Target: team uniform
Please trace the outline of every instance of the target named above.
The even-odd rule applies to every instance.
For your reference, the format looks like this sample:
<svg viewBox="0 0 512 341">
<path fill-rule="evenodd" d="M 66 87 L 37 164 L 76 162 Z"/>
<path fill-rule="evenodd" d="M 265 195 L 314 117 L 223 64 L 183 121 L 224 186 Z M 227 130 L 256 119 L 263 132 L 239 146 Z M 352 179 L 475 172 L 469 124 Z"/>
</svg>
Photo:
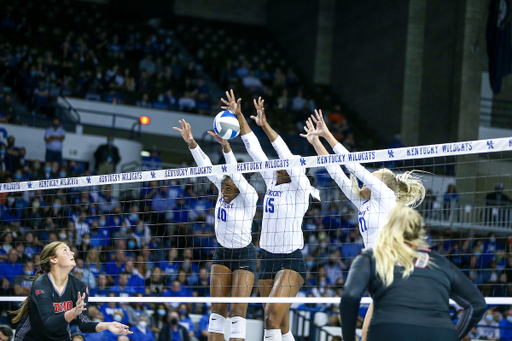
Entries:
<svg viewBox="0 0 512 341">
<path fill-rule="evenodd" d="M 377 236 L 377 231 L 386 221 L 389 213 L 396 205 L 396 194 L 386 185 L 365 168 L 359 164 L 348 164 L 344 166 L 371 190 L 371 199 L 367 200 L 363 199 L 352 191 L 352 183 L 339 166 L 335 165 L 326 166 L 327 170 L 346 196 L 359 210 L 358 217 L 359 226 L 366 250 L 371 248 Z M 341 144 L 337 144 L 333 149 L 338 154 L 349 153 Z"/>
<path fill-rule="evenodd" d="M 239 173 L 235 174 L 228 174 L 240 192 L 238 196 L 229 203 L 224 202 L 221 190 L 221 184 L 223 177 L 214 175 L 207 177 L 217 187 L 219 194 L 215 209 L 215 231 L 217 240 L 219 244 L 213 256 L 213 264 L 219 264 L 228 267 L 231 271 L 242 270 L 247 270 L 252 272 L 256 272 L 257 262 L 256 252 L 252 240 L 252 224 L 255 213 L 258 196 L 255 190 L 246 180 L 242 174 Z M 212 166 L 211 161 L 198 145 L 196 148 L 190 150 L 198 166 Z M 227 164 L 236 163 L 237 161 L 232 151 L 228 153 L 223 153 Z"/>
<path fill-rule="evenodd" d="M 486 310 L 486 304 L 484 298 L 474 285 L 456 266 L 440 255 L 425 249 L 421 249 L 422 259 L 417 259 L 414 270 L 407 279 L 402 279 L 402 271 L 399 266 L 395 266 L 393 283 L 386 288 L 377 273 L 373 250 L 367 250 L 355 260 L 351 267 L 344 289 L 340 306 L 343 336 L 344 340 L 351 341 L 355 340 L 355 332 L 360 300 L 364 291 L 368 289 L 374 301 L 375 306 L 368 334 L 368 341 L 382 340 L 441 341 L 453 341 L 462 339 L 480 320 Z M 449 297 L 465 309 L 456 326 L 452 322 L 449 311 Z"/>
<path fill-rule="evenodd" d="M 290 269 L 299 273 L 305 280 L 307 273 L 306 265 L 301 250 L 304 245 L 304 241 L 302 229 L 302 222 L 309 205 L 309 196 L 312 195 L 319 200 L 319 195 L 317 190 L 311 186 L 309 181 L 303 169 L 286 169 L 292 182 L 276 185 L 276 171 L 262 171 L 261 174 L 266 184 L 267 191 L 264 197 L 264 209 L 262 221 L 262 230 L 260 240 L 261 255 L 260 274 L 260 279 L 273 279 L 276 273 L 284 269 Z M 256 136 L 252 133 L 241 136 L 248 152 L 254 161 L 268 161 Z M 272 144 L 280 159 L 295 157 L 280 136 Z"/>
<path fill-rule="evenodd" d="M 56 290 L 48 273 L 45 273 L 35 280 L 32 287 L 29 301 L 28 316 L 19 322 L 15 337 L 15 341 L 27 340 L 30 341 L 40 340 L 61 341 L 67 341 L 71 340 L 71 334 L 69 325 L 64 316 L 65 312 L 73 309 L 78 299 L 78 292 L 86 294 L 85 301 L 87 308 L 89 293 L 88 288 L 86 284 L 77 278 L 70 274 L 66 286 L 62 295 Z M 78 326 L 83 333 L 95 333 L 97 322 L 92 322 L 86 310 L 77 317 Z"/>
</svg>

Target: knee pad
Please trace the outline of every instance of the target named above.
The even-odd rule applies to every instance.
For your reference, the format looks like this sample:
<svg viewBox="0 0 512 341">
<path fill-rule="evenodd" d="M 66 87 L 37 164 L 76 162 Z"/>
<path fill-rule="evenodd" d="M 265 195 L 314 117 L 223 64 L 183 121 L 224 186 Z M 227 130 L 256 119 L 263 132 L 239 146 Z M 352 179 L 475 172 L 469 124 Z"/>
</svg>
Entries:
<svg viewBox="0 0 512 341">
<path fill-rule="evenodd" d="M 247 322 L 245 318 L 239 316 L 235 316 L 231 318 L 231 328 L 230 339 L 245 339 L 246 337 L 246 324 Z"/>
<path fill-rule="evenodd" d="M 210 316 L 209 323 L 208 332 L 211 332 L 220 334 L 224 334 L 225 317 L 215 313 L 212 313 Z"/>
</svg>

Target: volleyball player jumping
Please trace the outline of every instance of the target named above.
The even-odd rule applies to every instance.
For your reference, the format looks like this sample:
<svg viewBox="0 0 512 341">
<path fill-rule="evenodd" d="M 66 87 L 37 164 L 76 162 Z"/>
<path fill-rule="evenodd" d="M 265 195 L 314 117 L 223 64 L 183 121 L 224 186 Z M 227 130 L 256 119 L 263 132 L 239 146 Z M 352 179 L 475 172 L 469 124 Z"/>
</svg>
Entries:
<svg viewBox="0 0 512 341">
<path fill-rule="evenodd" d="M 53 242 L 44 247 L 40 257 L 40 269 L 33 280 L 31 291 L 19 310 L 10 313 L 17 315 L 11 321 L 18 324 L 14 341 L 26 340 L 31 341 L 42 340 L 65 341 L 71 340 L 70 328 L 69 323 L 76 319 L 82 333 L 94 333 L 109 329 L 112 333 L 124 335 L 132 334 L 126 325 L 116 322 L 91 322 L 87 307 L 89 292 L 86 284 L 69 273 L 75 266 L 74 254 L 64 242 Z"/>
<path fill-rule="evenodd" d="M 215 231 L 217 240 L 219 244 L 214 253 L 211 274 L 210 293 L 212 297 L 249 297 L 252 291 L 257 264 L 256 253 L 251 234 L 258 196 L 255 190 L 239 172 L 222 177 L 215 175 L 207 177 L 216 186 L 219 192 L 215 210 Z M 213 303 L 208 328 L 208 341 L 224 341 L 224 321 L 228 315 L 228 303 Z M 244 340 L 246 336 L 246 321 L 247 303 L 233 303 L 230 310 L 231 322 L 231 330 L 230 341 L 236 341 Z M 175 127 L 181 134 L 187 144 L 198 166 L 211 166 L 212 164 L 209 158 L 200 148 L 193 137 L 190 124 L 184 120 L 180 120 L 181 128 Z M 212 136 L 221 144 L 226 163 L 230 164 L 237 162 L 228 141 L 209 131 Z"/>
<path fill-rule="evenodd" d="M 425 189 L 420 180 L 414 176 L 412 172 L 395 175 L 390 169 L 384 168 L 372 173 L 360 164 L 354 163 L 345 164 L 346 169 L 352 174 L 350 180 L 338 165 L 327 165 L 326 169 L 350 201 L 359 209 L 358 218 L 360 232 L 363 238 L 365 248 L 370 250 L 376 237 L 378 229 L 386 222 L 389 213 L 395 206 L 397 202 L 407 205 L 416 207 L 421 203 L 425 195 Z M 306 123 L 305 130 L 307 134 L 302 134 L 313 146 L 319 155 L 329 155 L 319 138 L 324 137 L 337 154 L 348 153 L 347 149 L 335 139 L 325 124 L 321 111 L 316 111 Z M 366 315 L 363 327 L 363 340 L 365 340 L 373 309 L 373 304 L 371 304 Z M 359 188 L 357 178 L 363 182 L 363 187 Z"/>
<path fill-rule="evenodd" d="M 418 212 L 401 204 L 397 204 L 389 214 L 389 219 L 379 230 L 373 244 L 373 249 L 368 250 L 356 258 L 351 267 L 342 295 L 340 307 L 343 337 L 344 341 L 354 341 L 360 300 L 367 287 L 376 304 L 367 337 L 367 341 L 388 340 L 429 341 L 453 341 L 462 340 L 475 325 L 479 322 L 486 310 L 486 303 L 482 295 L 468 277 L 463 274 L 456 266 L 444 257 L 427 249 L 426 235 L 422 225 L 423 221 Z M 448 302 L 449 298 L 455 300 L 464 310 L 456 326 L 451 319 Z"/>
<path fill-rule="evenodd" d="M 317 190 L 312 187 L 303 169 L 287 169 L 289 170 L 267 171 L 261 172 L 267 188 L 264 200 L 264 208 L 260 241 L 261 255 L 259 286 L 261 297 L 295 297 L 306 279 L 307 269 L 301 250 L 304 245 L 303 233 L 301 228 L 304 215 L 308 209 L 310 194 L 320 200 Z M 271 341 L 282 340 L 289 341 L 294 339 L 289 327 L 289 303 L 268 303 L 263 305 L 265 310 L 265 341 Z M 222 108 L 231 110 L 236 116 L 240 124 L 240 133 L 249 154 L 255 161 L 267 161 L 268 157 L 264 153 L 257 138 L 250 128 L 240 109 L 240 98 L 237 102 L 233 92 L 226 92 L 228 100 L 222 100 L 227 106 Z M 295 157 L 282 139 L 271 127 L 266 120 L 264 109 L 264 102 L 260 97 L 254 104 L 257 111 L 257 116 L 250 116 L 263 129 L 270 140 L 280 159 Z"/>
</svg>

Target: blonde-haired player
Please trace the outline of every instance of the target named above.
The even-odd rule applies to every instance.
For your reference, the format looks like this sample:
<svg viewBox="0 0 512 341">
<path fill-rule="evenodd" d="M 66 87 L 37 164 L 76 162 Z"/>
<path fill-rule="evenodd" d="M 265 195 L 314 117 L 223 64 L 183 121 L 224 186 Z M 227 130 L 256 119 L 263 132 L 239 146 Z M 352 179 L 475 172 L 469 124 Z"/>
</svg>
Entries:
<svg viewBox="0 0 512 341">
<path fill-rule="evenodd" d="M 402 204 L 397 204 L 389 214 L 388 220 L 378 231 L 373 247 L 356 258 L 351 267 L 344 289 L 340 306 L 343 336 L 345 341 L 354 341 L 360 300 L 367 287 L 375 302 L 375 310 L 367 337 L 369 341 L 384 340 L 435 341 L 451 341 L 462 340 L 480 320 L 486 310 L 486 304 L 482 295 L 470 280 L 452 263 L 440 255 L 428 249 L 422 218 L 418 212 Z M 449 298 L 455 300 L 464 310 L 456 326 L 451 320 L 448 302 Z"/>
<path fill-rule="evenodd" d="M 397 202 L 411 206 L 418 206 L 422 201 L 425 195 L 425 189 L 420 180 L 414 176 L 412 172 L 395 175 L 391 170 L 384 168 L 372 173 L 360 164 L 354 163 L 344 165 L 351 174 L 350 180 L 338 165 L 327 165 L 326 169 L 347 197 L 359 210 L 358 217 L 359 227 L 366 249 L 371 248 L 379 229 L 386 221 L 389 213 L 395 206 Z M 348 153 L 347 149 L 335 139 L 325 124 L 321 111 L 315 111 L 315 115 L 311 116 L 306 123 L 305 130 L 307 134 L 302 134 L 313 146 L 319 155 L 329 155 L 319 138 L 324 137 L 337 154 Z M 368 310 L 363 328 L 363 341 L 366 335 L 373 310 L 373 303 Z M 363 187 L 359 189 L 358 179 L 364 183 Z"/>
<path fill-rule="evenodd" d="M 210 296 L 215 297 L 249 297 L 252 291 L 257 264 L 256 250 L 252 242 L 252 224 L 255 213 L 258 196 L 255 190 L 240 173 L 223 176 L 212 175 L 207 177 L 217 188 L 219 192 L 215 210 L 215 234 L 219 244 L 214 253 L 210 287 Z M 224 327 L 229 304 L 225 303 L 213 303 L 208 328 L 208 341 L 224 341 Z M 230 341 L 243 341 L 246 336 L 246 321 L 247 303 L 235 303 L 230 305 L 231 325 Z M 184 120 L 180 120 L 181 128 L 173 127 L 179 131 L 187 144 L 198 166 L 212 166 L 209 158 L 201 149 L 193 137 L 190 124 Z M 231 164 L 237 162 L 228 141 L 209 131 L 212 136 L 221 144 L 226 163 Z"/>
</svg>

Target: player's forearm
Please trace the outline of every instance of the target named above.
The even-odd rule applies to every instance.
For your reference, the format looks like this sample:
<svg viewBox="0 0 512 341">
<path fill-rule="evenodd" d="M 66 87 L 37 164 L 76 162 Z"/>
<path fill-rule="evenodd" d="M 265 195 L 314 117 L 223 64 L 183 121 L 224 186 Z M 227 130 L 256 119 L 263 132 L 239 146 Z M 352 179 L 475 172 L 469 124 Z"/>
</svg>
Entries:
<svg viewBox="0 0 512 341">
<path fill-rule="evenodd" d="M 266 134 L 270 141 L 270 142 L 274 142 L 279 136 L 271 127 L 268 123 L 265 123 L 262 127 L 262 128 Z"/>
<path fill-rule="evenodd" d="M 244 114 L 239 114 L 241 115 L 234 115 L 237 117 L 240 127 L 240 135 L 242 136 L 251 133 L 252 131 L 247 121 L 243 115 Z"/>
<path fill-rule="evenodd" d="M 314 139 L 311 143 L 318 155 L 329 155 L 329 153 L 328 152 L 319 139 Z"/>
<path fill-rule="evenodd" d="M 198 146 L 195 140 L 194 139 L 190 139 L 192 140 L 187 141 L 187 146 L 188 144 L 189 149 L 194 149 Z"/>
<path fill-rule="evenodd" d="M 226 154 L 230 152 L 231 150 L 230 144 L 227 142 L 224 144 L 222 144 L 222 148 L 224 153 L 226 153 Z"/>
<path fill-rule="evenodd" d="M 95 330 L 96 332 L 100 332 L 108 329 L 108 327 L 109 323 L 105 322 L 100 322 L 96 324 Z"/>
<path fill-rule="evenodd" d="M 328 132 L 324 135 L 324 137 L 331 147 L 332 148 L 333 148 L 339 143 L 336 139 L 332 134 L 330 131 L 326 131 Z"/>
</svg>

